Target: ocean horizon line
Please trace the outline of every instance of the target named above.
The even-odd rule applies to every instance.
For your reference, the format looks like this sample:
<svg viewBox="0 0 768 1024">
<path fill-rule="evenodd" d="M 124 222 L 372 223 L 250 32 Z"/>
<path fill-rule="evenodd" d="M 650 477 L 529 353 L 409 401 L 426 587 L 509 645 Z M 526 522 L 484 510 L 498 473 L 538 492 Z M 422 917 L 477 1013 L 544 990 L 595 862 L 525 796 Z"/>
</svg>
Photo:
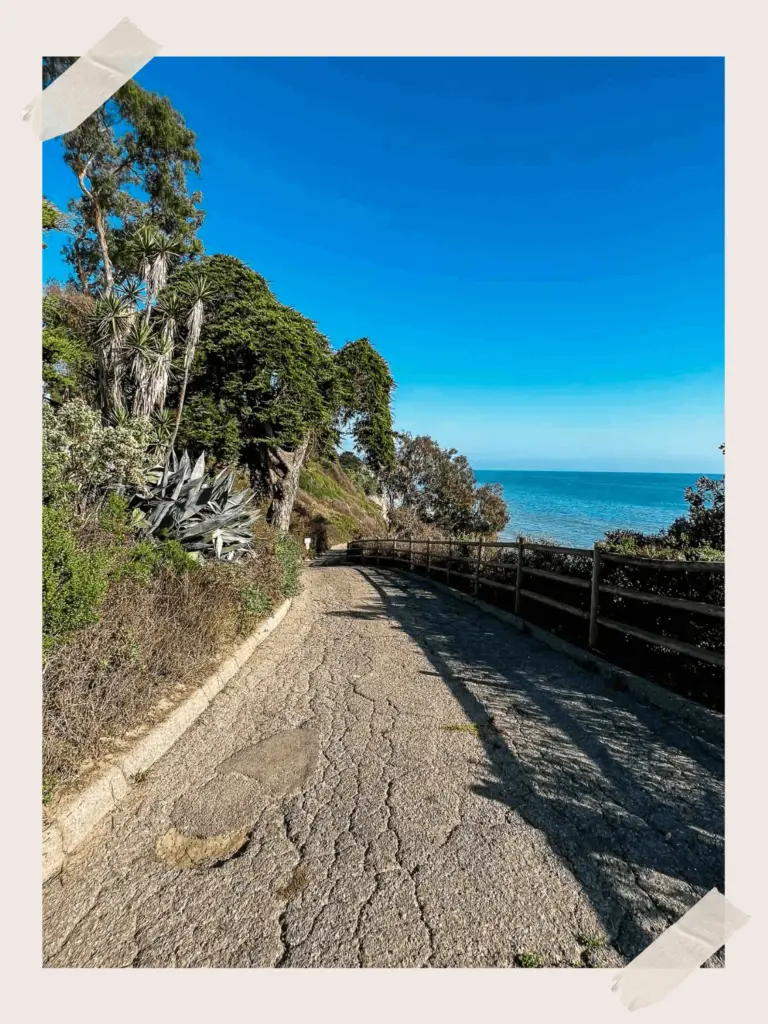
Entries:
<svg viewBox="0 0 768 1024">
<path fill-rule="evenodd" d="M 495 467 L 477 466 L 470 462 L 473 471 L 482 473 L 513 472 L 527 473 L 531 472 L 557 474 L 570 473 L 588 475 L 656 475 L 679 476 L 707 476 L 713 478 L 724 477 L 724 471 L 690 470 L 583 470 L 570 468 L 565 469 L 522 467 Z"/>
</svg>

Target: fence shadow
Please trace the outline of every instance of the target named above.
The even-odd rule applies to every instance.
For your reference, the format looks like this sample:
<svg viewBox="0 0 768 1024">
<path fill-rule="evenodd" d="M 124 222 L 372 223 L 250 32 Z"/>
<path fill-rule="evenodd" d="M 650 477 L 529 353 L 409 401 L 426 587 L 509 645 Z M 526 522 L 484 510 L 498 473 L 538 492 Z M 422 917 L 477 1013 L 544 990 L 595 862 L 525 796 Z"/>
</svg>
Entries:
<svg viewBox="0 0 768 1024">
<path fill-rule="evenodd" d="M 475 727 L 484 749 L 486 776 L 474 791 L 511 808 L 545 836 L 585 889 L 614 947 L 624 958 L 634 957 L 714 885 L 723 891 L 723 755 L 714 745 L 701 742 L 660 709 L 650 708 L 632 694 L 612 692 L 608 682 L 577 667 L 566 657 L 477 610 L 441 596 L 420 580 L 377 569 L 354 567 L 372 586 L 371 600 L 363 607 L 327 614 L 358 619 L 392 619 L 416 641 Z"/>
</svg>

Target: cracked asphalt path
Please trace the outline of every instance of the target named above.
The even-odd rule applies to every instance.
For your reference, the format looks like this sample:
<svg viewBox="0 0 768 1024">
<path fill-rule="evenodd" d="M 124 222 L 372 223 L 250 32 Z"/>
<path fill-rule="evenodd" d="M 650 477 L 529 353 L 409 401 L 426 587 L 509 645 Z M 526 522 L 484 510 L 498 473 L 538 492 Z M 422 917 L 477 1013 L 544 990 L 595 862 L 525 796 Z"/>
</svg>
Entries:
<svg viewBox="0 0 768 1024">
<path fill-rule="evenodd" d="M 669 715 L 610 685 L 532 639 L 410 576 L 330 563 L 307 570 L 304 589 L 283 623 L 180 741 L 158 762 L 44 891 L 44 963 L 52 967 L 472 967 L 515 966 L 521 953 L 535 954 L 545 966 L 619 966 L 633 957 L 713 886 L 723 889 L 723 751 L 691 735 Z M 224 802 L 209 810 L 246 829 L 249 840 L 213 867 L 177 868 L 158 856 L 157 843 L 177 826 L 184 801 L 206 813 L 204 793 Z M 281 733 L 312 739 L 310 753 L 289 775 L 297 780 L 285 795 L 250 781 L 242 765 L 258 759 L 259 744 Z M 238 792 L 227 798 L 227 779 Z"/>
</svg>

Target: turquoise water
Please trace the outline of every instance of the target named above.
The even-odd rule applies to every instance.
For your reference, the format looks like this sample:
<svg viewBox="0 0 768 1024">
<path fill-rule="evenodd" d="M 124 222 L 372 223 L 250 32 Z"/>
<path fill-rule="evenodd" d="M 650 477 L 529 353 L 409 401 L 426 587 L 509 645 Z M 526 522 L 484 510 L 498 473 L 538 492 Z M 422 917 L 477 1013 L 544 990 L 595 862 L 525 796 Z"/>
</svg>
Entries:
<svg viewBox="0 0 768 1024">
<path fill-rule="evenodd" d="M 498 482 L 502 485 L 511 518 L 504 532 L 505 538 L 515 538 L 520 534 L 554 539 L 566 545 L 591 547 L 609 529 L 628 529 L 651 533 L 667 527 L 673 520 L 687 511 L 684 495 L 686 487 L 693 485 L 699 476 L 716 474 L 699 474 L 519 471 L 497 470 L 475 470 L 478 483 Z"/>
</svg>

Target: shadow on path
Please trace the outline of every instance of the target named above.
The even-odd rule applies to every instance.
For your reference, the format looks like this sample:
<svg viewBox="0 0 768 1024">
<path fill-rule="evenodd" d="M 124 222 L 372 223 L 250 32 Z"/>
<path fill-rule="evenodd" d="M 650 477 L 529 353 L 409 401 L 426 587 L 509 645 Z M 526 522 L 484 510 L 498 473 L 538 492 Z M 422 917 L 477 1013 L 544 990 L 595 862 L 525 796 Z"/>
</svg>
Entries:
<svg viewBox="0 0 768 1024">
<path fill-rule="evenodd" d="M 626 959 L 634 957 L 714 886 L 723 889 L 723 753 L 715 746 L 698 739 L 666 713 L 627 693 L 612 691 L 609 683 L 527 636 L 473 608 L 438 594 L 421 580 L 371 568 L 354 567 L 372 586 L 376 597 L 363 607 L 327 614 L 344 617 L 388 620 L 415 640 L 474 725 L 485 752 L 486 777 L 474 791 L 508 806 L 545 834 L 553 851 L 562 858 L 587 893 L 615 949 Z M 721 957 L 707 963 L 721 965 Z"/>
</svg>

